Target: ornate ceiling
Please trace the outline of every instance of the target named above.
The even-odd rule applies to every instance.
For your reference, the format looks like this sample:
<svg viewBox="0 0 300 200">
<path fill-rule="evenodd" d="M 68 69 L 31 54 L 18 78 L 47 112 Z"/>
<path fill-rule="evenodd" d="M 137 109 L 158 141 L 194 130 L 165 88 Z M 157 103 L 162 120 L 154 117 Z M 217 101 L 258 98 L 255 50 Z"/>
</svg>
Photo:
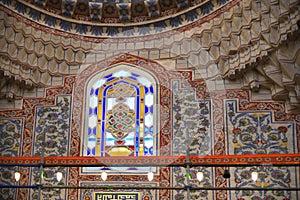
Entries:
<svg viewBox="0 0 300 200">
<path fill-rule="evenodd" d="M 197 26 L 196 22 L 214 13 L 214 15 L 221 13 L 238 3 L 241 0 L 155 0 L 143 1 L 139 0 L 127 1 L 123 0 L 117 1 L 107 0 L 109 1 L 98 0 L 92 1 L 84 0 L 21 0 L 15 1 L 1 0 L 2 4 L 11 10 L 30 20 L 36 21 L 41 25 L 59 30 L 64 31 L 96 37 L 104 37 L 121 36 L 126 37 L 131 36 L 155 34 L 184 27 L 189 24 L 193 24 Z"/>
<path fill-rule="evenodd" d="M 61 84 L 63 76 L 77 74 L 86 67 L 93 63 L 110 57 L 120 53 L 129 53 L 156 61 L 172 69 L 194 69 L 196 78 L 204 78 L 208 81 L 213 81 L 221 78 L 239 82 L 241 88 L 247 88 L 253 90 L 253 95 L 267 92 L 273 100 L 282 100 L 287 101 L 291 111 L 298 111 L 300 106 L 299 59 L 299 25 L 300 17 L 298 0 L 227 0 L 211 0 L 189 1 L 180 0 L 140 1 L 121 1 L 39 0 L 0 0 L 0 26 L 4 28 L 0 32 L 0 97 L 14 100 L 23 98 L 28 88 L 38 88 Z"/>
</svg>

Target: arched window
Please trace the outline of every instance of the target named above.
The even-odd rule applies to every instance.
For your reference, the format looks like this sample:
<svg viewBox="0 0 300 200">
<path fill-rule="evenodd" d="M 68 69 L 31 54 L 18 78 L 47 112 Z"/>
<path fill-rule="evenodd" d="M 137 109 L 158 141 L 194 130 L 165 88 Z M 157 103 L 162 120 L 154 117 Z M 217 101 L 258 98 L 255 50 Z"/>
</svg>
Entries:
<svg viewBox="0 0 300 200">
<path fill-rule="evenodd" d="M 157 131 L 157 114 L 156 107 L 158 99 L 157 84 L 156 80 L 152 75 L 145 71 L 136 67 L 122 64 L 100 72 L 91 77 L 86 87 L 86 110 L 85 114 L 86 122 L 84 126 L 84 142 L 83 155 L 88 156 L 147 156 L 156 155 L 156 150 L 157 134 L 153 134 Z"/>
</svg>

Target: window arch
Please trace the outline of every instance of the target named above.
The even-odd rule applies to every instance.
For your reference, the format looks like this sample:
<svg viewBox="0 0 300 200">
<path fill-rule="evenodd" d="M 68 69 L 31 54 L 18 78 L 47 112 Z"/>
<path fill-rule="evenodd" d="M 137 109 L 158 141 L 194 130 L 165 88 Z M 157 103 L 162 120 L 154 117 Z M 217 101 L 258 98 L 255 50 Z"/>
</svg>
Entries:
<svg viewBox="0 0 300 200">
<path fill-rule="evenodd" d="M 85 97 L 86 106 L 84 132 L 84 143 L 82 151 L 85 156 L 146 156 L 156 155 L 157 151 L 157 136 L 156 132 L 158 124 L 156 107 L 158 100 L 157 82 L 153 75 L 142 69 L 129 65 L 121 64 L 95 74 L 88 82 L 86 86 L 86 99 Z"/>
</svg>

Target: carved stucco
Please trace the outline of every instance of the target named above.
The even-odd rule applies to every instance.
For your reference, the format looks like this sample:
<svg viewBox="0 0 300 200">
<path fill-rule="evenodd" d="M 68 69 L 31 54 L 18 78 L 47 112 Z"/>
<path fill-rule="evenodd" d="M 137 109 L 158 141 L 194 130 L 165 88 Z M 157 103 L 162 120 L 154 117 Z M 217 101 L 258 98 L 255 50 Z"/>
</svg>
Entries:
<svg viewBox="0 0 300 200">
<path fill-rule="evenodd" d="M 216 11 L 205 17 L 206 21 L 188 24 L 182 30 L 175 28 L 171 31 L 160 33 L 127 37 L 120 33 L 112 37 L 93 37 L 72 32 L 63 32 L 55 28 L 42 26 L 38 21 L 33 21 L 25 16 L 20 15 L 5 5 L 0 5 L 0 26 L 4 28 L 0 29 L 0 69 L 1 73 L 0 98 L 6 98 L 10 100 L 19 99 L 26 96 L 30 88 L 43 88 L 61 84 L 62 77 L 66 75 L 77 74 L 94 62 L 105 59 L 118 53 L 124 52 L 154 60 L 172 69 L 194 69 L 196 78 L 200 76 L 210 82 L 219 78 L 232 80 L 241 79 L 240 88 L 248 88 L 252 90 L 254 96 L 265 90 L 269 91 L 270 98 L 277 101 L 286 101 L 290 112 L 298 112 L 300 107 L 299 98 L 299 33 L 298 29 L 300 17 L 299 12 L 299 2 L 295 0 L 250 1 L 244 0 L 224 11 Z M 206 75 L 201 72 L 207 70 Z"/>
</svg>

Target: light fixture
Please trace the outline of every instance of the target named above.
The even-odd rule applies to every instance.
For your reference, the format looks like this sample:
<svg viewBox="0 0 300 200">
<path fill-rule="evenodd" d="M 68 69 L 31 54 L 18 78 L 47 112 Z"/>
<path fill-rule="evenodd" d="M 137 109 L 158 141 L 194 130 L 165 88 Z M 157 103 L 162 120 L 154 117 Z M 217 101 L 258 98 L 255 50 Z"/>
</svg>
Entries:
<svg viewBox="0 0 300 200">
<path fill-rule="evenodd" d="M 227 179 L 231 177 L 230 173 L 228 169 L 225 169 L 223 174 L 223 178 Z"/>
<path fill-rule="evenodd" d="M 62 172 L 57 172 L 56 175 L 57 180 L 60 182 L 61 181 L 63 176 Z"/>
<path fill-rule="evenodd" d="M 258 179 L 258 173 L 254 171 L 254 172 L 251 173 L 251 177 L 254 182 Z"/>
<path fill-rule="evenodd" d="M 15 174 L 14 174 L 16 182 L 18 182 L 19 181 L 21 176 L 20 172 L 15 172 Z"/>
<path fill-rule="evenodd" d="M 103 181 L 106 181 L 107 180 L 107 176 L 108 176 L 106 172 L 104 170 L 101 174 L 101 177 Z"/>
<path fill-rule="evenodd" d="M 153 180 L 154 176 L 153 172 L 149 171 L 151 172 L 148 172 L 147 177 L 148 175 L 148 180 L 151 181 Z"/>
<path fill-rule="evenodd" d="M 200 183 L 202 181 L 204 176 L 203 173 L 204 172 L 197 172 L 197 178 Z"/>
</svg>

